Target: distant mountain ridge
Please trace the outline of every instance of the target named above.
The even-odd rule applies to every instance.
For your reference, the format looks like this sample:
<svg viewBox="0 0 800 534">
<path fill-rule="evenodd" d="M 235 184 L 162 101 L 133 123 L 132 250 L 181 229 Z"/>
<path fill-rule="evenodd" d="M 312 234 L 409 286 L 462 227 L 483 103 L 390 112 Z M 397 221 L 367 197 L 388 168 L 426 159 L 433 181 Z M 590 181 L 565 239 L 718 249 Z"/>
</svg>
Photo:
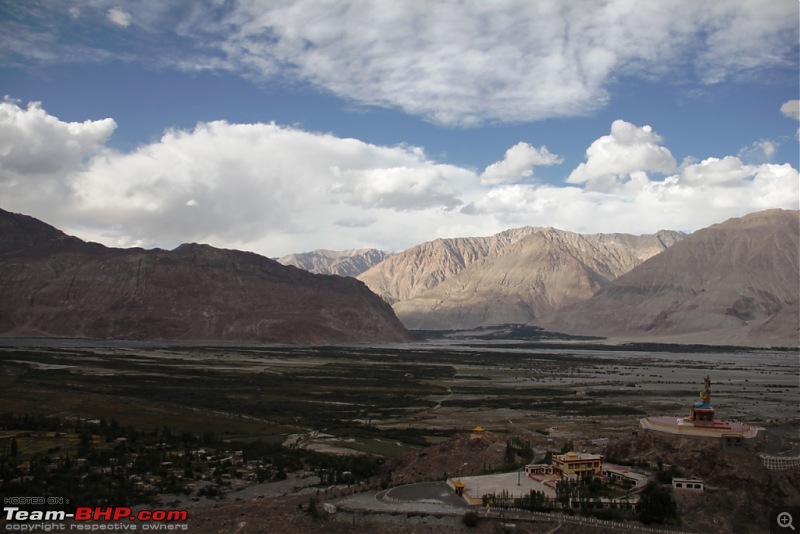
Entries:
<svg viewBox="0 0 800 534">
<path fill-rule="evenodd" d="M 526 227 L 505 231 L 489 237 L 439 239 L 421 244 L 391 257 L 359 276 L 373 291 L 392 304 L 398 316 L 407 327 L 414 329 L 449 329 L 508 323 L 527 323 L 558 308 L 589 298 L 602 286 L 685 237 L 682 232 L 662 231 L 652 235 L 606 234 L 585 235 L 549 228 Z"/>
<path fill-rule="evenodd" d="M 110 248 L 77 239 L 33 218 L 0 210 L 0 335 L 181 340 L 253 341 L 285 343 L 318 343 L 410 340 L 411 336 L 394 315 L 392 308 L 355 279 L 312 274 L 249 252 L 218 249 L 206 245 L 184 244 L 172 251 Z"/>
<path fill-rule="evenodd" d="M 575 334 L 599 335 L 624 339 L 643 339 L 682 343 L 697 343 L 766 346 L 800 347 L 800 212 L 775 209 L 750 214 L 701 229 L 602 288 L 591 298 L 533 322 L 545 328 Z"/>
<path fill-rule="evenodd" d="M 338 251 L 323 249 L 300 253 L 290 254 L 276 260 L 283 265 L 291 265 L 318 274 L 332 274 L 342 276 L 356 277 L 373 266 L 390 257 L 392 253 L 376 249 L 353 249 Z"/>
</svg>

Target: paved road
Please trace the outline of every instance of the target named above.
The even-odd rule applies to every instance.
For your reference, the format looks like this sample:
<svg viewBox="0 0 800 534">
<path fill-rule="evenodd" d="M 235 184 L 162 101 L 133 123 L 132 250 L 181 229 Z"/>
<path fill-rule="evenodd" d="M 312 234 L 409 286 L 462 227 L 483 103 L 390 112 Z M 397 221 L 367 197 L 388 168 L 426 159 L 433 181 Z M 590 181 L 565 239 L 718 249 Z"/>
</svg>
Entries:
<svg viewBox="0 0 800 534">
<path fill-rule="evenodd" d="M 335 502 L 338 507 L 348 509 L 368 510 L 380 512 L 394 511 L 403 512 L 409 512 L 461 514 L 469 508 L 463 500 L 456 496 L 450 488 L 443 482 L 429 482 L 400 486 L 377 492 L 367 492 L 340 499 Z"/>
<path fill-rule="evenodd" d="M 470 507 L 459 497 L 443 482 L 433 482 L 431 483 L 423 483 L 413 484 L 395 487 L 383 492 L 381 499 L 385 502 L 392 502 L 396 501 L 432 503 L 439 502 L 445 506 L 457 508 L 466 510 Z"/>
</svg>

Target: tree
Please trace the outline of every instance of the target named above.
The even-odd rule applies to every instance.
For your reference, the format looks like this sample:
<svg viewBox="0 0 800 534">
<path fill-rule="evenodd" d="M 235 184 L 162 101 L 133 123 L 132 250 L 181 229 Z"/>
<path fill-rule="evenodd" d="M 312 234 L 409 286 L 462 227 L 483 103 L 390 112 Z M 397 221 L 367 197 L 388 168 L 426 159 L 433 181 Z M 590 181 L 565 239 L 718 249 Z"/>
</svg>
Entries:
<svg viewBox="0 0 800 534">
<path fill-rule="evenodd" d="M 510 440 L 506 443 L 505 455 L 504 453 L 504 463 L 508 466 L 515 464 L 515 453 Z"/>
<path fill-rule="evenodd" d="M 677 519 L 677 505 L 670 491 L 660 484 L 656 482 L 650 481 L 641 494 L 638 505 L 639 515 L 639 520 L 646 525 L 654 522 L 660 524 L 670 522 Z"/>
<path fill-rule="evenodd" d="M 521 508 L 526 508 L 532 511 L 544 511 L 548 512 L 552 510 L 551 500 L 542 492 L 533 490 L 531 490 L 527 498 L 520 498 L 518 505 Z"/>
<path fill-rule="evenodd" d="M 319 510 L 317 503 L 317 499 L 314 497 L 310 497 L 308 507 L 308 513 L 312 518 L 317 519 L 321 518 L 321 513 Z"/>
<path fill-rule="evenodd" d="M 11 457 L 16 458 L 18 454 L 18 444 L 16 438 L 12 438 L 11 440 L 10 451 Z"/>
<path fill-rule="evenodd" d="M 464 525 L 470 528 L 477 526 L 480 518 L 478 514 L 474 511 L 469 511 L 464 514 L 462 520 Z"/>
</svg>

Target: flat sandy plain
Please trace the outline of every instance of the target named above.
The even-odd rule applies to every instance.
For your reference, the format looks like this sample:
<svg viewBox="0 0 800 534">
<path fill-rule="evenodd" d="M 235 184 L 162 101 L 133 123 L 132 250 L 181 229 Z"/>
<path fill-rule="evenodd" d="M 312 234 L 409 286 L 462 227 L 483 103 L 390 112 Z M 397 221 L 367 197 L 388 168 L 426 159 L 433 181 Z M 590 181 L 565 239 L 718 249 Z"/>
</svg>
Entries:
<svg viewBox="0 0 800 534">
<path fill-rule="evenodd" d="M 606 346 L 588 342 L 431 341 L 400 345 L 339 347 L 166 343 L 0 339 L 0 403 L 5 411 L 94 418 L 105 417 L 144 428 L 166 426 L 193 431 L 214 431 L 237 438 L 260 438 L 283 442 L 292 435 L 304 436 L 303 445 L 342 452 L 394 455 L 437 442 L 479 425 L 492 432 L 522 436 L 540 450 L 560 447 L 566 439 L 580 441 L 584 449 L 603 448 L 590 440 L 628 435 L 638 428 L 638 419 L 646 415 L 683 415 L 698 396 L 705 374 L 712 379 L 712 401 L 719 417 L 782 429 L 782 434 L 797 436 L 800 429 L 800 361 L 797 350 L 764 350 L 654 345 Z"/>
</svg>

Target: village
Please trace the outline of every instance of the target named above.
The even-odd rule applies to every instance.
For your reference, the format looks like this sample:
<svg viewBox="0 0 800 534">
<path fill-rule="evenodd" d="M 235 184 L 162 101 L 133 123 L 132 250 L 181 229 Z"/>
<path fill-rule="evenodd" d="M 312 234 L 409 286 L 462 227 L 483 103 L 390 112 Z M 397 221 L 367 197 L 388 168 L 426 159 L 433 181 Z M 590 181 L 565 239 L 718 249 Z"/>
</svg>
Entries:
<svg viewBox="0 0 800 534">
<path fill-rule="evenodd" d="M 291 477 L 296 487 L 317 487 L 321 509 L 332 514 L 336 512 L 335 498 L 383 488 L 383 500 L 393 502 L 392 492 L 402 491 L 403 483 L 391 481 L 391 474 L 379 481 L 381 460 L 364 455 L 329 455 L 301 449 L 250 443 L 237 449 L 210 433 L 197 435 L 165 428 L 143 431 L 121 426 L 116 421 L 73 419 L 63 421 L 53 418 L 4 415 L 1 429 L 7 437 L 9 428 L 28 428 L 0 441 L 0 463 L 2 467 L 3 493 L 8 497 L 32 493 L 64 496 L 73 503 L 104 505 L 117 501 L 132 505 L 165 504 L 172 505 L 231 500 L 245 489 Z M 654 474 L 641 469 L 605 462 L 602 454 L 570 451 L 561 454 L 547 453 L 550 463 L 529 463 L 509 472 L 492 471 L 484 475 L 448 477 L 444 483 L 464 504 L 464 509 L 474 508 L 497 509 L 522 506 L 532 512 L 575 509 L 601 517 L 614 518 L 625 512 L 635 515 L 642 493 L 655 477 L 661 482 L 678 471 L 667 465 Z M 472 447 L 491 447 L 499 438 L 476 426 L 468 436 Z M 702 481 L 673 478 L 672 487 L 702 492 Z"/>
<path fill-rule="evenodd" d="M 223 499 L 226 494 L 258 483 L 282 481 L 291 473 L 303 473 L 311 484 L 354 484 L 375 475 L 379 459 L 363 456 L 332 456 L 310 451 L 286 449 L 279 444 L 256 441 L 242 443 L 224 439 L 210 432 L 196 434 L 163 427 L 151 430 L 142 430 L 120 425 L 114 420 L 73 418 L 62 420 L 52 417 L 3 414 L 0 418 L 0 488 L 5 496 L 30 495 L 56 495 L 75 503 L 99 505 L 121 501 L 129 505 L 160 504 L 167 495 L 173 500 Z"/>
</svg>

